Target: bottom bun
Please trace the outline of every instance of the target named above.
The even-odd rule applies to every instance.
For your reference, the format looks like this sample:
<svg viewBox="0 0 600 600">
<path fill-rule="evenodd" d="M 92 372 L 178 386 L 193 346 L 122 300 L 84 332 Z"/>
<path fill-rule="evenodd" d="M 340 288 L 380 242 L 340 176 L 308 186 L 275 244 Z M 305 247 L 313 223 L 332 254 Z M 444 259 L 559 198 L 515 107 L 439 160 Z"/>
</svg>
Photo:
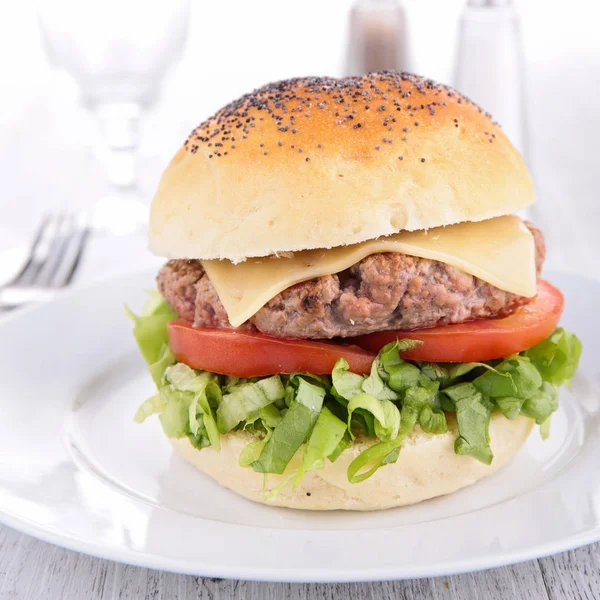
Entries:
<svg viewBox="0 0 600 600">
<path fill-rule="evenodd" d="M 489 430 L 494 459 L 491 465 L 486 465 L 469 456 L 454 454 L 454 444 L 457 434 L 455 421 L 448 417 L 449 432 L 442 434 L 426 434 L 418 427 L 403 442 L 398 462 L 379 468 L 372 477 L 360 483 L 352 484 L 347 480 L 347 469 L 352 460 L 375 442 L 371 438 L 354 442 L 334 463 L 327 461 L 324 469 L 306 473 L 294 491 L 290 482 L 274 498 L 268 498 L 269 492 L 284 482 L 298 467 L 300 460 L 297 453 L 283 475 L 268 475 L 263 489 L 263 474 L 239 466 L 238 459 L 242 449 L 256 437 L 246 432 L 238 431 L 221 436 L 221 448 L 220 453 L 209 447 L 199 451 L 185 438 L 170 440 L 177 452 L 201 471 L 214 479 L 220 484 L 253 501 L 277 506 L 313 510 L 380 510 L 414 503 L 453 492 L 495 472 L 512 458 L 522 446 L 531 432 L 534 422 L 525 416 L 510 421 L 500 413 L 493 413 Z"/>
</svg>

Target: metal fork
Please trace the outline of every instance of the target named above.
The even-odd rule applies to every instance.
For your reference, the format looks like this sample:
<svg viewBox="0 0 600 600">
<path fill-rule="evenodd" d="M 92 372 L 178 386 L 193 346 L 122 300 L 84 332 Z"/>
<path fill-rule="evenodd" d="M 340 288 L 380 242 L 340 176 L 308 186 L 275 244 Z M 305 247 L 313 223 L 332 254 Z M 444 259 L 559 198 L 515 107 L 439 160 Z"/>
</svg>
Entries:
<svg viewBox="0 0 600 600">
<path fill-rule="evenodd" d="M 35 301 L 51 299 L 60 288 L 66 287 L 74 277 L 83 255 L 89 233 L 87 221 L 83 216 L 63 213 L 56 215 L 45 215 L 35 235 L 27 260 L 17 275 L 8 283 L 0 288 L 0 310 L 8 310 Z"/>
</svg>

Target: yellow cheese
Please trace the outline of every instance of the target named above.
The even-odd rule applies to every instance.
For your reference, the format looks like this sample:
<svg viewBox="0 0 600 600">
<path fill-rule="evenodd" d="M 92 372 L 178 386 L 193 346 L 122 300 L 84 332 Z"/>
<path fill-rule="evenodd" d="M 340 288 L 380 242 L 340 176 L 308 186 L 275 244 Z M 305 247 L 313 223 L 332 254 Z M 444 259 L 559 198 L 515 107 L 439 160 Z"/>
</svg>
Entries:
<svg viewBox="0 0 600 600">
<path fill-rule="evenodd" d="M 438 261 L 454 266 L 499 288 L 522 296 L 533 297 L 536 293 L 535 250 L 533 236 L 520 218 L 510 215 L 479 222 L 469 222 L 422 231 L 404 232 L 348 246 L 297 252 L 289 256 L 252 258 L 238 264 L 223 260 L 207 260 L 202 263 L 218 294 L 233 326 L 239 326 L 255 314 L 258 310 L 279 293 L 293 285 L 313 278 L 340 272 L 368 256 L 379 252 L 395 252 Z"/>
</svg>

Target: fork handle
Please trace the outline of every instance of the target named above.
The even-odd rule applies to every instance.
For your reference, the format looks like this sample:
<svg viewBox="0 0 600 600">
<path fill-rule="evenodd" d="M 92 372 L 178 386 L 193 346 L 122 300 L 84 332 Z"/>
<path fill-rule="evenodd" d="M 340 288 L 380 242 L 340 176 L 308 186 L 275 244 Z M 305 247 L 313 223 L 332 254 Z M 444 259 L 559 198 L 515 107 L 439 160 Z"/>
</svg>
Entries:
<svg viewBox="0 0 600 600">
<path fill-rule="evenodd" d="M 35 287 L 29 287 L 17 288 L 9 287 L 4 289 L 0 289 L 0 309 L 8 310 L 28 304 L 34 301 L 42 301 L 52 299 L 56 294 L 55 290 L 37 288 Z"/>
</svg>

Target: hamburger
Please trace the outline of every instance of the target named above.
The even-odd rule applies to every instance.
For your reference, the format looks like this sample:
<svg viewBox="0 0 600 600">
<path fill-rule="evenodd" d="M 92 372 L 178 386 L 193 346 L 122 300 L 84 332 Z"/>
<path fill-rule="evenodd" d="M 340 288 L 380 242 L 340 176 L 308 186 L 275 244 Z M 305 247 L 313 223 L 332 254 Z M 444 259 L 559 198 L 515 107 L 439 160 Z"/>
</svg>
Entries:
<svg viewBox="0 0 600 600">
<path fill-rule="evenodd" d="M 551 416 L 558 407 L 558 388 L 573 378 L 582 348 L 577 336 L 557 326 L 565 302 L 560 291 L 540 277 L 546 249 L 541 231 L 515 214 L 534 200 L 533 186 L 522 158 L 490 115 L 455 90 L 415 75 L 388 71 L 350 78 L 296 78 L 266 85 L 226 106 L 192 132 L 163 175 L 151 208 L 149 240 L 151 251 L 168 259 L 158 274 L 157 287 L 140 316 L 132 314 L 135 335 L 158 392 L 142 404 L 135 417 L 139 422 L 156 413 L 176 451 L 209 477 L 250 500 L 294 508 L 374 510 L 410 504 L 458 490 L 497 470 L 518 452 L 537 423 L 543 438 L 549 436 Z"/>
</svg>

